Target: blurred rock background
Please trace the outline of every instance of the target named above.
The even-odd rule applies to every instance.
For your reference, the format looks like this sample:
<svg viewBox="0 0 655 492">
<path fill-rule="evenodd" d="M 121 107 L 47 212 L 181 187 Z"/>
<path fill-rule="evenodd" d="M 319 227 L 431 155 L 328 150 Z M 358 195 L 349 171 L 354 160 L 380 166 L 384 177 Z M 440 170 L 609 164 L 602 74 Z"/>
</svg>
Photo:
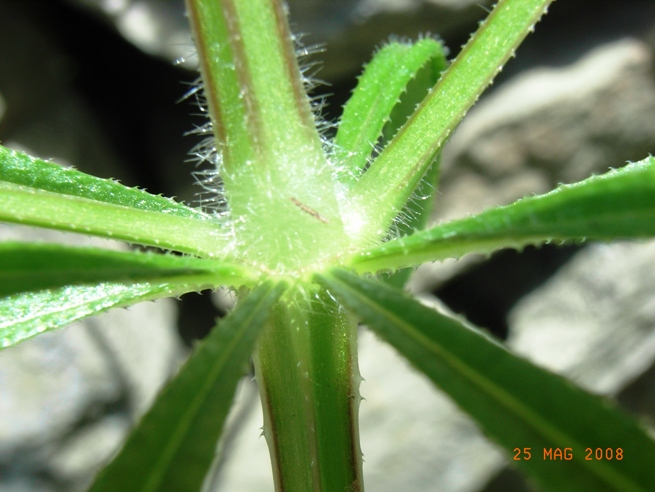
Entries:
<svg viewBox="0 0 655 492">
<path fill-rule="evenodd" d="M 178 102 L 196 76 L 182 1 L 138 0 L 0 0 L 0 142 L 102 176 L 194 203 L 195 192 L 186 153 L 197 141 L 183 134 L 202 121 L 190 101 Z M 435 221 L 464 215 L 529 194 L 548 191 L 561 182 L 573 182 L 655 152 L 655 4 L 650 1 L 601 2 L 590 0 L 559 0 L 454 135 L 445 152 Z M 229 303 L 229 299 L 194 294 L 108 313 L 0 353 L 0 491 L 84 491 L 98 466 L 112 456 L 125 433 L 187 353 L 194 340 L 203 336 Z M 568 375 L 584 387 L 613 398 L 649 425 L 655 424 L 655 242 L 636 244 L 547 246 L 425 266 L 418 270 L 408 288 L 431 304 L 437 295 L 445 306 L 490 331 L 539 364 Z M 392 351 L 364 329 L 360 340 L 362 383 L 361 427 L 367 489 L 374 491 L 521 491 L 532 489 L 466 417 Z M 436 0 L 298 0 L 290 2 L 293 27 L 307 47 L 319 44 L 326 50 L 310 59 L 323 61 L 316 77 L 328 83 L 317 90 L 330 95 L 325 118 L 336 121 L 362 64 L 391 35 L 413 38 L 426 31 L 440 35 L 454 56 L 485 14 L 490 1 Z M 266 444 L 259 434 L 261 415 L 254 383 L 244 379 L 221 454 L 206 482 L 206 490 L 272 491 Z M 64 241 L 120 248 L 120 244 L 3 225 L 0 237 Z"/>
</svg>

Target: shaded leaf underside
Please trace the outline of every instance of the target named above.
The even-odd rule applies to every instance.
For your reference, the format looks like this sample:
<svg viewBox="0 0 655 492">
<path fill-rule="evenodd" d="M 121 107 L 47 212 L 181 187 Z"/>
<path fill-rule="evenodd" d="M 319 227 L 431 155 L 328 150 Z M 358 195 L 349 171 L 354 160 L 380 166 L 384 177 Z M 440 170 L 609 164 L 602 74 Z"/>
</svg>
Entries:
<svg viewBox="0 0 655 492">
<path fill-rule="evenodd" d="M 83 248 L 43 243 L 0 242 L 0 348 L 13 345 L 38 334 L 61 327 L 88 316 L 100 313 L 114 307 L 124 307 L 142 301 L 181 295 L 188 292 L 227 286 L 253 285 L 257 278 L 257 272 L 241 266 L 188 257 L 135 252 L 119 252 L 93 248 Z"/>
</svg>

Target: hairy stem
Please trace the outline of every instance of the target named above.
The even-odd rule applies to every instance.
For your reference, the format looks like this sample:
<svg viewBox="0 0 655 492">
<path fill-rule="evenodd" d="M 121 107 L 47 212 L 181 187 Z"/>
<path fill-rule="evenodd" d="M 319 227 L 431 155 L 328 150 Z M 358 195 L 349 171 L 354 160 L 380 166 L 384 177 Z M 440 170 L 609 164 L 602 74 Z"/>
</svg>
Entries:
<svg viewBox="0 0 655 492">
<path fill-rule="evenodd" d="M 311 293 L 298 289 L 278 304 L 260 342 L 256 358 L 256 372 L 265 418 L 264 430 L 269 448 L 277 491 L 363 491 L 361 454 L 358 435 L 359 377 L 356 350 L 356 322 L 342 310 L 323 290 Z"/>
<path fill-rule="evenodd" d="M 349 239 L 345 235 L 330 168 L 323 151 L 296 59 L 282 0 L 186 0 L 197 46 L 205 92 L 212 123 L 220 165 L 218 170 L 223 182 L 238 245 L 248 262 L 275 272 L 286 273 L 307 267 L 334 254 L 334 248 L 344 248 Z M 316 241 L 319 237 L 331 237 L 330 242 Z"/>
</svg>

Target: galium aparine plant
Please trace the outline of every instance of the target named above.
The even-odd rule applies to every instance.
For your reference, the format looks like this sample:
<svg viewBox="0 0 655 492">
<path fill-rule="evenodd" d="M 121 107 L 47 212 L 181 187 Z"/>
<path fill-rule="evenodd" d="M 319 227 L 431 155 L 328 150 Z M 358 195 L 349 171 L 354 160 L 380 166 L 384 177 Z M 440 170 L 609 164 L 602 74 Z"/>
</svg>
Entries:
<svg viewBox="0 0 655 492">
<path fill-rule="evenodd" d="M 442 46 L 430 37 L 412 43 L 394 42 L 380 49 L 363 73 L 340 119 L 334 140 L 328 143 L 320 136 L 297 62 L 282 0 L 186 0 L 202 77 L 203 94 L 213 142 L 195 149 L 215 166 L 210 178 L 222 188 L 218 208 L 210 213 L 44 161 L 4 147 L 0 148 L 0 220 L 113 238 L 161 249 L 163 253 L 117 252 L 52 244 L 9 242 L 0 243 L 0 346 L 8 347 L 86 316 L 142 301 L 224 286 L 234 289 L 239 299 L 234 310 L 212 330 L 132 432 L 121 451 L 97 477 L 92 491 L 198 491 L 212 460 L 238 382 L 253 355 L 264 414 L 264 432 L 269 448 L 277 491 L 363 491 L 362 463 L 358 432 L 359 374 L 357 363 L 357 322 L 364 322 L 449 395 L 510 456 L 524 448 L 574 449 L 571 461 L 518 460 L 517 465 L 548 490 L 655 490 L 655 444 L 640 425 L 605 401 L 516 356 L 499 343 L 462 320 L 425 307 L 401 291 L 408 269 L 429 261 L 546 242 L 651 237 L 655 234 L 655 160 L 651 157 L 606 174 L 464 218 L 425 229 L 437 179 L 439 152 L 456 126 L 549 6 L 550 0 L 501 0 L 448 68 Z M 621 459 L 585 460 L 584 448 L 621 449 Z"/>
</svg>

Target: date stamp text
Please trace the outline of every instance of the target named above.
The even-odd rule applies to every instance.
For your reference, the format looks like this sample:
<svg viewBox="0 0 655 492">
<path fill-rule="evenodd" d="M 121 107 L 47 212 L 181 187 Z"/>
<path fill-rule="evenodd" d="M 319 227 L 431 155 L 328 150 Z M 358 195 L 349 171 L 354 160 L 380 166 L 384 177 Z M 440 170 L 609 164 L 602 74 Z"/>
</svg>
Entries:
<svg viewBox="0 0 655 492">
<path fill-rule="evenodd" d="M 560 461 L 558 460 L 569 461 L 574 459 L 574 449 L 569 447 L 561 448 L 548 448 L 534 449 L 528 447 L 524 448 L 513 448 L 514 453 L 513 460 L 516 461 L 528 460 L 541 458 L 545 461 Z M 591 448 L 589 447 L 584 449 L 584 460 L 588 461 L 615 460 L 620 461 L 624 459 L 624 450 L 621 448 Z"/>
</svg>

